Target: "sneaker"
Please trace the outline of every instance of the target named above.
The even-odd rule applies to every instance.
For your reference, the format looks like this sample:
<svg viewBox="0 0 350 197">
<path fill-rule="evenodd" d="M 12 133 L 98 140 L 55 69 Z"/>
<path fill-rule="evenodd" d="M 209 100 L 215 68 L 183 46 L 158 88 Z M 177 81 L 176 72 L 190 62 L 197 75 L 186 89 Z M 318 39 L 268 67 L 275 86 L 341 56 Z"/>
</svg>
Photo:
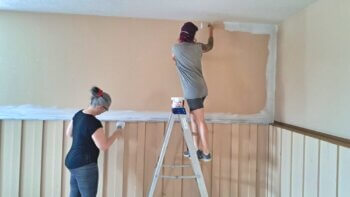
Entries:
<svg viewBox="0 0 350 197">
<path fill-rule="evenodd" d="M 190 154 L 188 148 L 186 151 L 185 150 L 183 154 L 184 156 L 185 157 L 189 158 L 190 156 Z"/>
<path fill-rule="evenodd" d="M 199 160 L 202 158 L 203 152 L 201 150 L 197 150 L 197 156 Z M 184 156 L 185 157 L 190 158 L 190 153 L 188 149 L 186 151 L 185 150 L 183 154 Z"/>
<path fill-rule="evenodd" d="M 207 155 L 202 152 L 201 154 L 201 158 L 200 159 L 205 162 L 208 162 L 212 160 L 211 154 L 209 153 L 207 154 L 209 155 Z"/>
<path fill-rule="evenodd" d="M 203 153 L 201 150 L 197 150 L 197 154 L 198 160 L 201 160 L 204 154 Z"/>
</svg>

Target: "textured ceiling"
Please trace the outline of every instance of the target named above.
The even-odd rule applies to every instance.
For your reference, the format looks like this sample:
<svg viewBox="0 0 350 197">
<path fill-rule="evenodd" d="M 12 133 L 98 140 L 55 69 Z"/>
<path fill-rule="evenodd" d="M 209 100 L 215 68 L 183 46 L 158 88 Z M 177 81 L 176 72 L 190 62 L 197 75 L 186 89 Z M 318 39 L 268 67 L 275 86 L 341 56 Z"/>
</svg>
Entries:
<svg viewBox="0 0 350 197">
<path fill-rule="evenodd" d="M 0 10 L 26 11 L 62 13 L 92 15 L 113 16 L 161 19 L 190 20 L 206 21 L 210 22 L 215 21 L 259 22 L 260 23 L 279 23 L 291 15 L 297 12 L 316 0 L 0 0 Z"/>
</svg>

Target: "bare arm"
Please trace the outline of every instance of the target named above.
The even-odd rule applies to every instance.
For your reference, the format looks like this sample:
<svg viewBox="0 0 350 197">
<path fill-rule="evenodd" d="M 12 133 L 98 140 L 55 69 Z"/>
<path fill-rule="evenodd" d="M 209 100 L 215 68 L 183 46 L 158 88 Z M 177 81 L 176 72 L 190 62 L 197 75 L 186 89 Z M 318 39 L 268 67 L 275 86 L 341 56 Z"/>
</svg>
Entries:
<svg viewBox="0 0 350 197">
<path fill-rule="evenodd" d="M 206 44 L 201 44 L 202 48 L 202 50 L 204 53 L 210 51 L 213 47 L 213 41 L 214 43 L 213 36 L 213 26 L 210 24 L 208 25 L 209 29 L 209 34 L 208 43 Z"/>
<path fill-rule="evenodd" d="M 73 120 L 71 120 L 66 130 L 66 136 L 68 137 L 72 137 L 72 130 Z"/>
<path fill-rule="evenodd" d="M 97 147 L 101 150 L 104 151 L 108 150 L 108 149 L 113 143 L 116 139 L 121 137 L 122 135 L 123 134 L 119 131 L 118 130 L 120 129 L 115 130 L 112 135 L 108 137 L 105 136 L 105 132 L 103 128 L 100 128 L 96 130 L 92 136 L 92 138 Z"/>
</svg>

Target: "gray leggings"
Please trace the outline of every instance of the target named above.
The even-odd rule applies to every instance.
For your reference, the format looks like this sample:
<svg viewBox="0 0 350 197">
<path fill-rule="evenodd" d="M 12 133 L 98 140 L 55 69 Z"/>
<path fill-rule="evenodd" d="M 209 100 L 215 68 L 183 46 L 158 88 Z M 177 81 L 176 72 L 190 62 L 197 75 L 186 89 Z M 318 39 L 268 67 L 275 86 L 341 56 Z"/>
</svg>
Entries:
<svg viewBox="0 0 350 197">
<path fill-rule="evenodd" d="M 98 184 L 98 168 L 96 163 L 92 163 L 81 167 L 73 169 L 70 170 L 71 174 L 70 183 L 70 197 L 96 197 Z"/>
</svg>

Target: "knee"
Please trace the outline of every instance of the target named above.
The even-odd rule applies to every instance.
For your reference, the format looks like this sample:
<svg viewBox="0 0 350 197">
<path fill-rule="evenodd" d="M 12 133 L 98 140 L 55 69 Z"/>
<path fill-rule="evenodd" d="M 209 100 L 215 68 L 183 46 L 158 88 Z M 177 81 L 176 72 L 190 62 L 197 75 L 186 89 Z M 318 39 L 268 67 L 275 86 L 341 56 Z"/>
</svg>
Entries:
<svg viewBox="0 0 350 197">
<path fill-rule="evenodd" d="M 205 124 L 205 120 L 202 116 L 201 118 L 196 118 L 196 124 L 199 126 L 201 126 Z"/>
</svg>

